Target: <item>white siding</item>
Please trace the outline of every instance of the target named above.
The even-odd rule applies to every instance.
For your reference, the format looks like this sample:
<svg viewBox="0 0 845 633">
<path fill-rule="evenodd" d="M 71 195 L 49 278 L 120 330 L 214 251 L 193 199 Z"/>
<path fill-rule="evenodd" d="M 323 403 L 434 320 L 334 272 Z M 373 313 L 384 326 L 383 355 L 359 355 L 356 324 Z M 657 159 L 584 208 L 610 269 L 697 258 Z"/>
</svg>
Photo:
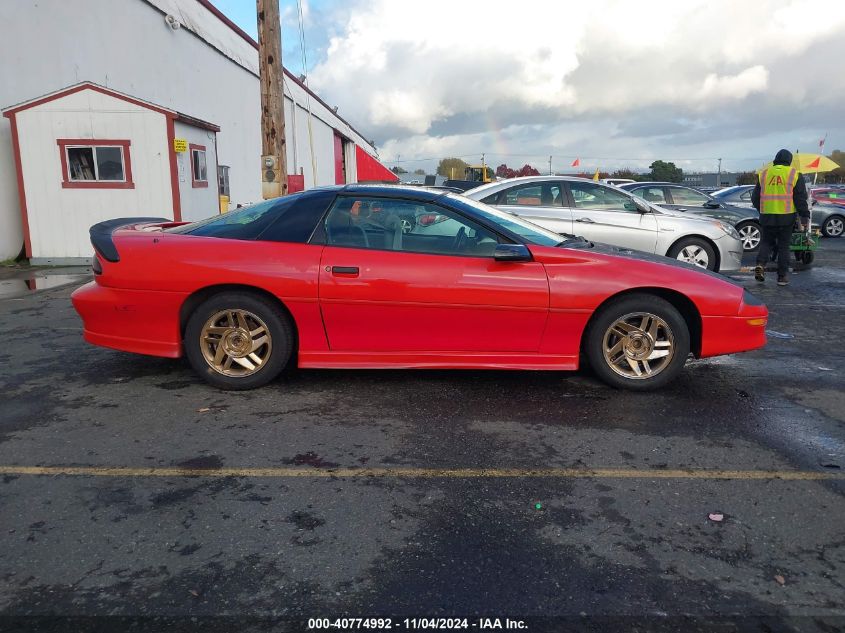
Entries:
<svg viewBox="0 0 845 633">
<path fill-rule="evenodd" d="M 88 234 L 90 225 L 107 219 L 124 216 L 160 216 L 172 218 L 172 199 L 166 115 L 92 90 L 85 90 L 18 112 L 17 119 L 33 258 L 90 257 L 92 250 Z M 61 157 L 57 139 L 117 139 L 130 141 L 130 157 L 134 189 L 71 189 L 62 187 Z"/>
</svg>

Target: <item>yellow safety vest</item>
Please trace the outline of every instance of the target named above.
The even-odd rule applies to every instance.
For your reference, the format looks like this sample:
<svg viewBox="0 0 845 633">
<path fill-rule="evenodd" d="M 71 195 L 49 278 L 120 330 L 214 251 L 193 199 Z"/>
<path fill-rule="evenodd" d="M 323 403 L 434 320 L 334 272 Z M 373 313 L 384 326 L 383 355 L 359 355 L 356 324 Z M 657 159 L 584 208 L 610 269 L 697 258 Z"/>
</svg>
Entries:
<svg viewBox="0 0 845 633">
<path fill-rule="evenodd" d="M 793 191 L 798 171 L 790 166 L 775 165 L 763 170 L 760 176 L 761 191 L 760 196 L 760 214 L 788 214 L 796 212 L 793 200 Z"/>
</svg>

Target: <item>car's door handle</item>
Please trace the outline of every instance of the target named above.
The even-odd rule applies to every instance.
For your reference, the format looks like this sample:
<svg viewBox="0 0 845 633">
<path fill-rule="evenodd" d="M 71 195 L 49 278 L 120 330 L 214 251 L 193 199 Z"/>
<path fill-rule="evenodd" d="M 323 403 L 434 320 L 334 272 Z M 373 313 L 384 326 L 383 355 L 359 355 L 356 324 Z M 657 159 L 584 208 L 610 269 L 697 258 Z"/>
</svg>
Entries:
<svg viewBox="0 0 845 633">
<path fill-rule="evenodd" d="M 596 223 L 590 218 L 585 218 L 579 218 L 574 221 L 578 222 L 583 223 L 590 223 L 588 224 Z"/>
<path fill-rule="evenodd" d="M 331 271 L 333 275 L 359 275 L 359 267 L 355 266 L 356 267 L 336 266 L 332 266 Z"/>
</svg>

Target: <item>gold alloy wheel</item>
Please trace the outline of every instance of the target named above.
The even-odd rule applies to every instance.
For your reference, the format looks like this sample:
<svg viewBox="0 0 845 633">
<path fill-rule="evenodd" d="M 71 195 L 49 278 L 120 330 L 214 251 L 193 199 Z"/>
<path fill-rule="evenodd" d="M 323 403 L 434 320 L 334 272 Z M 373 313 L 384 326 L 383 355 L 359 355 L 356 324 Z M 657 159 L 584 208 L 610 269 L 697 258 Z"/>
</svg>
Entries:
<svg viewBox="0 0 845 633">
<path fill-rule="evenodd" d="M 266 324 L 255 314 L 245 310 L 235 309 L 227 309 L 216 313 L 207 320 L 202 329 L 199 341 L 203 356 L 210 367 L 220 374 L 231 377 L 247 377 L 258 371 L 268 360 L 272 351 L 272 339 Z"/>
<path fill-rule="evenodd" d="M 674 336 L 667 322 L 654 314 L 644 312 L 628 313 L 615 321 L 607 330 L 603 338 L 602 349 L 605 361 L 614 372 L 628 379 L 645 379 L 654 377 L 668 367 L 674 356 Z"/>
</svg>

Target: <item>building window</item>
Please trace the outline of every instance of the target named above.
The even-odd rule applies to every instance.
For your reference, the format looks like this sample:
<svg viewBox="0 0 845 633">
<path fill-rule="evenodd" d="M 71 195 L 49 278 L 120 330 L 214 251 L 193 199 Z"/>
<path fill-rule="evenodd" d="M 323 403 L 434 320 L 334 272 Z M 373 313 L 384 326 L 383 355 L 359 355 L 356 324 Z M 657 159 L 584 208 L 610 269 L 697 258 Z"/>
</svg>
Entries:
<svg viewBox="0 0 845 633">
<path fill-rule="evenodd" d="M 192 181 L 193 188 L 202 187 L 208 187 L 207 165 L 206 156 L 206 146 L 191 144 L 189 146 L 191 159 Z"/>
<path fill-rule="evenodd" d="M 132 177 L 129 140 L 77 139 L 58 139 L 62 172 L 62 188 L 134 188 Z"/>
</svg>

